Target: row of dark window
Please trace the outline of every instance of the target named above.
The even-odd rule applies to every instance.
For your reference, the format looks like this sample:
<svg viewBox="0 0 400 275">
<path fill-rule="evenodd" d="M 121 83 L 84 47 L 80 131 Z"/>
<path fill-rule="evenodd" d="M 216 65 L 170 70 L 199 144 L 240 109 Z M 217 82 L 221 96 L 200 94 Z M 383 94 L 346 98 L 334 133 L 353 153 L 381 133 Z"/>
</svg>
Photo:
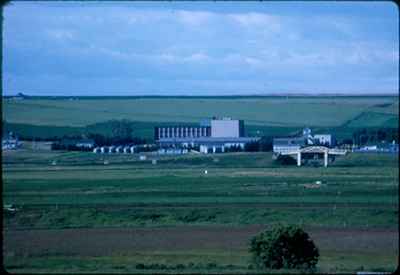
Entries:
<svg viewBox="0 0 400 275">
<path fill-rule="evenodd" d="M 176 127 L 155 127 L 155 139 L 157 140 L 161 138 L 177 138 L 198 137 L 210 137 L 211 135 L 211 127 L 186 127 L 178 126 Z"/>
</svg>

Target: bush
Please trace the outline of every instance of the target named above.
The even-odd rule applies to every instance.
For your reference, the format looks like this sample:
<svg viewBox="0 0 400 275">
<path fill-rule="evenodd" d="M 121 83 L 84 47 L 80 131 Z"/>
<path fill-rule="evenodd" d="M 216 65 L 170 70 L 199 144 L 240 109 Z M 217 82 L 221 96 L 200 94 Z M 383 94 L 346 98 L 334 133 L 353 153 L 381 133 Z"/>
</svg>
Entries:
<svg viewBox="0 0 400 275">
<path fill-rule="evenodd" d="M 225 152 L 242 152 L 244 150 L 241 146 L 237 145 L 238 146 L 232 146 L 225 148 Z"/>
<path fill-rule="evenodd" d="M 309 235 L 300 228 L 295 226 L 275 226 L 272 230 L 263 232 L 252 238 L 251 243 L 250 252 L 253 257 L 254 265 L 260 268 L 270 268 L 275 269 L 286 268 L 290 269 L 294 268 L 303 269 L 310 269 L 315 267 L 318 261 L 319 253 L 318 249 L 309 237 Z"/>
<path fill-rule="evenodd" d="M 279 155 L 276 160 L 277 163 L 281 165 L 296 165 L 297 163 L 297 162 L 293 157 L 286 155 Z"/>
<path fill-rule="evenodd" d="M 244 151 L 249 152 L 255 152 L 259 151 L 259 143 L 257 142 L 249 142 L 251 143 L 246 143 L 244 147 Z"/>
<path fill-rule="evenodd" d="M 274 151 L 273 150 L 273 137 L 269 136 L 263 136 L 259 141 L 259 151 L 268 152 Z"/>
</svg>

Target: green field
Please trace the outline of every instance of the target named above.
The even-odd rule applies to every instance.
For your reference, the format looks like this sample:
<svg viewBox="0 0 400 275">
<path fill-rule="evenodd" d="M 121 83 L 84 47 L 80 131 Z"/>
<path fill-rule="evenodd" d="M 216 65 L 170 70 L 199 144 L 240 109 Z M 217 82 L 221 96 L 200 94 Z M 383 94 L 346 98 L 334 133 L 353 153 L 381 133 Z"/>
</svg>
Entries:
<svg viewBox="0 0 400 275">
<path fill-rule="evenodd" d="M 310 231 L 321 251 L 321 256 L 317 272 L 354 272 L 360 269 L 382 271 L 391 271 L 397 266 L 398 250 L 395 237 L 398 231 L 398 156 L 390 154 L 352 154 L 339 158 L 327 168 L 280 166 L 272 161 L 271 153 L 232 153 L 213 155 L 159 156 L 148 153 L 147 161 L 140 161 L 138 155 L 102 155 L 90 153 L 21 150 L 3 152 L 3 202 L 16 205 L 20 210 L 14 215 L 6 214 L 3 221 L 7 238 L 14 246 L 5 249 L 5 267 L 12 272 L 56 271 L 61 272 L 127 272 L 150 273 L 154 272 L 177 273 L 193 272 L 212 273 L 236 273 L 261 272 L 251 268 L 246 243 L 251 236 L 262 228 L 278 223 L 298 224 Z M 109 238 L 115 241 L 99 255 L 79 247 L 79 230 L 103 230 L 104 237 L 95 237 L 98 231 L 91 233 L 94 248 L 101 241 L 95 238 Z M 114 231 L 119 229 L 146 230 L 138 238 L 128 250 L 118 240 L 124 236 Z M 65 235 L 70 240 L 65 244 L 50 239 Z M 316 181 L 322 181 L 320 188 L 306 188 Z M 205 234 L 201 242 L 196 241 L 197 234 Z M 185 234 L 190 240 L 178 244 Z M 223 242 L 217 233 L 229 238 Z M 158 159 L 156 166 L 151 163 L 152 159 Z M 235 245 L 235 238 L 243 240 Z M 51 246 L 54 241 L 60 245 Z M 37 240 L 29 246 L 32 239 Z"/>
<path fill-rule="evenodd" d="M 393 164 L 396 160 L 393 155 L 376 156 L 370 163 L 384 159 L 378 167 L 369 167 L 361 161 L 358 167 L 347 168 L 352 161 L 340 160 L 329 169 L 316 172 L 314 168 L 306 167 L 283 168 L 273 163 L 271 153 L 241 154 L 225 154 L 218 157 L 208 157 L 196 156 L 173 158 L 152 157 L 159 160 L 157 165 L 152 165 L 149 161 L 139 161 L 138 156 L 132 157 L 122 156 L 108 157 L 109 164 L 105 166 L 102 161 L 104 157 L 91 153 L 57 153 L 41 159 L 36 163 L 41 168 L 35 168 L 35 161 L 25 159 L 22 167 L 17 164 L 11 166 L 12 161 L 5 161 L 3 197 L 6 203 L 50 204 L 63 203 L 83 204 L 98 203 L 116 204 L 127 203 L 148 203 L 152 204 L 165 203 L 282 203 L 292 202 L 329 203 L 368 203 L 391 204 L 396 203 L 397 177 Z M 303 185 L 313 183 L 318 180 L 325 183 L 320 189 L 304 190 Z M 55 167 L 50 164 L 53 159 L 59 164 Z M 204 175 L 204 169 L 208 169 L 208 174 Z M 365 185 L 371 189 L 365 191 Z M 12 168 L 7 169 L 8 162 Z M 340 196 L 336 195 L 340 191 Z"/>
<path fill-rule="evenodd" d="M 170 273 L 233 274 L 303 272 L 294 270 L 262 271 L 253 268 L 248 250 L 250 238 L 260 231 L 277 223 L 301 225 L 308 232 L 319 248 L 321 256 L 316 271 L 322 273 L 354 273 L 358 271 L 393 271 L 398 265 L 398 193 L 399 185 L 398 154 L 351 153 L 337 158 L 329 167 L 282 166 L 272 160 L 272 153 L 230 153 L 210 155 L 191 154 L 180 156 L 164 156 L 148 153 L 145 161 L 139 160 L 139 155 L 97 154 L 81 152 L 50 151 L 24 141 L 23 149 L 2 152 L 2 173 L 3 203 L 16 205 L 16 213 L 3 211 L 4 265 L 9 272 L 108 273 Z M 135 137 L 153 139 L 153 126 L 172 124 L 194 125 L 203 119 L 215 116 L 228 116 L 244 120 L 247 135 L 283 136 L 296 133 L 307 125 L 316 133 L 330 132 L 338 138 L 351 138 L 354 131 L 361 128 L 399 128 L 398 97 L 359 97 L 93 97 L 57 98 L 43 97 L 23 99 L 2 98 L 3 132 L 12 131 L 23 137 L 47 138 L 60 137 L 67 134 L 104 133 L 108 132 L 106 120 L 125 119 L 131 121 Z"/>
<path fill-rule="evenodd" d="M 329 130 L 334 133 L 340 138 L 349 137 L 354 128 L 363 127 L 398 127 L 398 97 L 361 97 L 263 97 L 215 98 L 211 97 L 187 98 L 182 97 L 148 98 L 143 97 L 109 98 L 86 98 L 78 97 L 73 99 L 63 98 L 32 98 L 21 100 L 17 100 L 10 98 L 3 98 L 2 110 L 3 120 L 7 122 L 4 128 L 28 136 L 51 137 L 74 133 L 95 132 L 102 132 L 101 127 L 93 125 L 113 119 L 126 119 L 133 122 L 134 135 L 151 139 L 153 135 L 153 127 L 157 125 L 182 123 L 197 124 L 200 120 L 214 116 L 224 117 L 228 116 L 244 120 L 248 134 L 253 136 L 257 133 L 265 135 L 285 135 L 294 133 L 303 127 L 312 127 L 317 133 L 320 129 Z"/>
</svg>

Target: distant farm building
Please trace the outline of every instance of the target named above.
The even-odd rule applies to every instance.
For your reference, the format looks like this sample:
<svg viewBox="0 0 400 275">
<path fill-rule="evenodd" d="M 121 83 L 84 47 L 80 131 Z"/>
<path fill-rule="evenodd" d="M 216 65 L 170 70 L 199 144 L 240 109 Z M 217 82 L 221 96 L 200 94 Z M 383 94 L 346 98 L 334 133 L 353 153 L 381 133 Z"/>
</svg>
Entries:
<svg viewBox="0 0 400 275">
<path fill-rule="evenodd" d="M 60 146 L 69 149 L 67 148 L 73 147 L 87 149 L 91 149 L 93 148 L 95 144 L 94 140 L 90 139 L 79 139 L 69 138 L 65 138 L 61 140 L 59 144 Z"/>
<path fill-rule="evenodd" d="M 305 146 L 318 145 L 329 147 L 333 147 L 336 142 L 334 137 L 330 134 L 317 134 L 313 135 L 311 129 L 305 128 L 302 132 L 301 136 L 292 137 L 276 138 L 273 139 L 273 152 L 276 154 L 284 153 L 288 151 L 292 151 L 301 148 Z"/>
<path fill-rule="evenodd" d="M 14 150 L 20 148 L 22 144 L 19 140 L 18 137 L 11 132 L 9 132 L 7 136 L 2 139 L 2 150 Z"/>
<path fill-rule="evenodd" d="M 93 149 L 93 153 L 99 153 L 103 154 L 107 153 L 112 154 L 116 153 L 117 154 L 131 154 L 138 153 L 140 150 L 140 146 L 120 145 L 116 146 L 112 145 L 110 146 L 106 146 L 96 147 Z"/>
<path fill-rule="evenodd" d="M 18 93 L 14 96 L 11 97 L 11 99 L 16 101 L 19 100 L 23 100 L 27 98 L 28 98 L 28 96 L 20 92 Z"/>
<path fill-rule="evenodd" d="M 313 144 L 320 145 L 324 145 L 330 147 L 334 145 L 334 140 L 330 134 L 317 134 L 313 136 Z"/>
<path fill-rule="evenodd" d="M 155 139 L 161 148 L 181 148 L 198 147 L 201 153 L 212 153 L 225 152 L 225 149 L 234 146 L 244 148 L 245 144 L 252 142 L 257 142 L 260 138 L 252 137 L 245 137 L 244 130 L 244 122 L 241 120 L 234 120 L 230 118 L 215 119 L 215 118 L 209 121 L 202 121 L 198 127 L 177 126 L 163 127 L 155 127 Z"/>
<path fill-rule="evenodd" d="M 93 148 L 95 144 L 94 140 L 90 139 L 81 139 L 76 142 L 76 147 L 81 148 L 89 148 L 89 149 Z"/>
<path fill-rule="evenodd" d="M 187 149 L 171 148 L 166 149 L 162 148 L 158 150 L 158 153 L 161 154 L 174 155 L 187 154 L 188 152 L 188 150 Z"/>
<path fill-rule="evenodd" d="M 303 134 L 301 137 L 305 139 L 306 143 L 306 145 L 321 145 L 325 146 L 330 147 L 334 146 L 336 143 L 336 141 L 334 137 L 330 134 L 312 134 L 312 132 L 310 128 L 307 128 L 303 129 Z"/>
<path fill-rule="evenodd" d="M 306 139 L 303 137 L 295 137 L 293 138 L 274 138 L 273 141 L 273 152 L 278 154 L 283 153 L 290 151 L 297 150 L 306 145 Z"/>
<path fill-rule="evenodd" d="M 318 162 L 319 155 L 323 155 L 323 163 L 325 167 L 328 166 L 329 160 L 333 160 L 336 155 L 342 155 L 346 154 L 346 150 L 336 149 L 332 148 L 335 144 L 335 140 L 331 134 L 320 134 L 312 135 L 311 129 L 305 128 L 302 132 L 302 136 L 279 138 L 273 138 L 273 150 L 274 154 L 273 157 L 276 158 L 280 156 L 289 156 L 294 157 L 297 161 L 297 165 L 301 167 L 303 155 L 308 156 L 307 161 L 310 162 Z M 312 159 L 310 161 L 309 156 L 311 155 Z"/>
<path fill-rule="evenodd" d="M 354 152 L 359 152 L 366 153 L 370 152 L 370 153 L 374 152 L 379 153 L 398 153 L 399 151 L 399 145 L 397 144 L 393 141 L 392 143 L 381 143 L 374 145 L 368 145 L 353 149 Z"/>
<path fill-rule="evenodd" d="M 109 149 L 108 153 L 115 153 L 116 151 L 116 147 L 114 146 L 110 146 Z"/>
</svg>

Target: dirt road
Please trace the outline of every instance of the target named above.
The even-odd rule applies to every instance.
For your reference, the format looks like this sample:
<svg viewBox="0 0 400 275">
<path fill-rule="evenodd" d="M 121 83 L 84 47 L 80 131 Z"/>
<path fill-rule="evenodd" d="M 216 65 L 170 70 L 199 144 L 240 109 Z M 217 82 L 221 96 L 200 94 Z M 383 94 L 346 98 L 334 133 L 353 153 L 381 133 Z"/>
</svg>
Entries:
<svg viewBox="0 0 400 275">
<path fill-rule="evenodd" d="M 265 228 L 265 226 L 252 225 L 252 226 L 231 227 L 227 226 L 190 226 L 145 228 L 141 227 L 133 228 L 114 228 L 35 230 L 8 230 L 3 232 L 4 242 L 4 253 L 11 253 L 15 255 L 61 255 L 96 256 L 127 255 L 140 252 L 163 251 L 208 250 L 244 250 L 248 248 L 250 238 Z M 394 229 L 322 229 L 310 228 L 306 230 L 321 250 L 349 251 L 380 252 L 398 254 L 398 231 Z"/>
</svg>

